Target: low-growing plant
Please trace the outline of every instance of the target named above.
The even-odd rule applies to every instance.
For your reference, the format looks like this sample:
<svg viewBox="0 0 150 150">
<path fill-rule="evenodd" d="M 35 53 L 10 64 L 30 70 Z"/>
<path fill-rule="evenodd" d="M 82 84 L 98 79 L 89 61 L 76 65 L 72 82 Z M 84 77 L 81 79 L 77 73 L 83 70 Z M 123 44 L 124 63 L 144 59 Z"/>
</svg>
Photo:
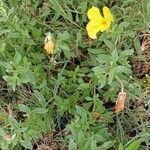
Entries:
<svg viewBox="0 0 150 150">
<path fill-rule="evenodd" d="M 139 1 L 133 0 L 123 1 L 110 1 L 106 0 L 100 1 L 96 0 L 92 1 L 86 0 L 82 2 L 75 0 L 22 1 L 10 0 L 8 1 L 0 0 L 0 34 L 1 38 L 0 53 L 0 86 L 1 90 L 0 95 L 1 102 L 0 103 L 1 124 L 0 131 L 0 149 L 7 150 L 13 149 L 18 150 L 22 148 L 28 149 L 41 148 L 40 145 L 54 149 L 53 143 L 57 143 L 58 149 L 81 150 L 105 150 L 109 149 L 128 150 L 135 150 L 139 148 L 146 137 L 146 147 L 148 147 L 149 133 L 144 133 L 148 130 L 141 131 L 135 135 L 135 140 L 128 137 L 125 125 L 131 123 L 130 118 L 132 119 L 128 108 L 131 99 L 138 98 L 141 93 L 141 88 L 132 71 L 132 67 L 130 61 L 133 55 L 140 55 L 141 51 L 140 40 L 139 36 L 141 32 L 149 33 L 149 8 L 150 4 L 148 0 Z M 13 93 L 14 97 L 7 97 Z"/>
</svg>

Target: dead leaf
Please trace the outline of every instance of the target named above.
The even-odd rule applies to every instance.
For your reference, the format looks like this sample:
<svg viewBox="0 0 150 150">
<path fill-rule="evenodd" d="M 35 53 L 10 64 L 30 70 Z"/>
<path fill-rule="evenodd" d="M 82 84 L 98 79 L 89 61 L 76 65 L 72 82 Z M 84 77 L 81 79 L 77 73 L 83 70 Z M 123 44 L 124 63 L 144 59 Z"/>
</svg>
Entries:
<svg viewBox="0 0 150 150">
<path fill-rule="evenodd" d="M 115 112 L 118 113 L 124 109 L 124 107 L 126 96 L 126 92 L 119 92 L 117 101 L 116 102 L 115 108 Z"/>
</svg>

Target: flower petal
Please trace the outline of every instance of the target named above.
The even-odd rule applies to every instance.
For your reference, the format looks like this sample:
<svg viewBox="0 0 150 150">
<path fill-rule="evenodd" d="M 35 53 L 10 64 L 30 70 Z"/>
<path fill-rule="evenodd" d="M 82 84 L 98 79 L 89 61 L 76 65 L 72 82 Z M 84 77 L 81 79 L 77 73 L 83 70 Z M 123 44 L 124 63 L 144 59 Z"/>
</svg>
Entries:
<svg viewBox="0 0 150 150">
<path fill-rule="evenodd" d="M 100 27 L 100 31 L 103 32 L 107 30 L 108 30 L 109 26 L 110 28 L 111 22 L 109 20 L 103 19 L 101 22 Z"/>
<path fill-rule="evenodd" d="M 93 39 L 97 39 L 97 38 L 96 34 L 101 30 L 100 26 L 101 22 L 100 20 L 97 21 L 93 20 L 91 21 L 87 24 L 86 29 L 88 33 L 88 36 Z"/>
<path fill-rule="evenodd" d="M 90 20 L 94 20 L 100 19 L 104 18 L 102 17 L 98 8 L 94 6 L 92 6 L 92 8 L 88 10 L 87 15 L 89 19 Z"/>
<path fill-rule="evenodd" d="M 108 21 L 112 22 L 113 21 L 113 17 L 109 8 L 105 6 L 104 5 L 103 10 L 104 18 Z"/>
<path fill-rule="evenodd" d="M 54 50 L 53 47 L 54 49 L 54 44 L 52 40 L 48 40 L 47 43 L 45 43 L 44 49 L 46 50 L 48 54 L 53 54 Z"/>
</svg>

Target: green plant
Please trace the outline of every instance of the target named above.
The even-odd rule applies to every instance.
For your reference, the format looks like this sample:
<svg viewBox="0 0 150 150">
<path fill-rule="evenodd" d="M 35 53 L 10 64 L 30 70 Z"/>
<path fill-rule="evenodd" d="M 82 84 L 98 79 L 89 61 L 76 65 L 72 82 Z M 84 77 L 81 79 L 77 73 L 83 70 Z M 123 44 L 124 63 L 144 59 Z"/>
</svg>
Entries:
<svg viewBox="0 0 150 150">
<path fill-rule="evenodd" d="M 130 60 L 134 54 L 140 56 L 141 52 L 141 33 L 149 33 L 149 0 L 138 1 L 134 0 L 120 1 L 110 1 L 106 0 L 100 1 L 96 0 L 92 1 L 86 0 L 82 2 L 75 0 L 51 0 L 47 1 L 33 0 L 24 1 L 10 0 L 8 1 L 0 0 L 0 64 L 0 115 L 0 148 L 3 150 L 18 150 L 22 148 L 31 149 L 36 146 L 40 146 L 43 140 L 46 147 L 52 147 L 53 143 L 56 142 L 60 149 L 79 150 L 112 149 L 127 150 L 148 148 L 149 144 L 148 140 L 149 136 L 149 125 L 144 125 L 144 118 L 141 119 L 141 113 L 139 119 L 136 115 L 138 113 L 130 108 L 131 100 L 140 99 L 141 89 L 140 85 L 133 73 Z M 115 20 L 107 31 L 97 35 L 98 39 L 94 40 L 89 39 L 85 27 L 88 21 L 87 16 L 87 11 L 93 5 L 98 7 L 109 6 Z M 121 87 L 119 80 L 124 85 L 124 89 L 127 94 L 125 106 L 125 109 L 117 115 L 114 112 L 115 103 Z M 48 55 L 44 49 L 44 40 L 47 32 L 52 33 L 52 37 L 54 44 L 54 54 Z M 132 138 L 129 134 L 134 128 L 137 132 Z M 143 145 L 143 138 L 147 139 Z M 140 129 L 137 129 L 137 124 Z"/>
<path fill-rule="evenodd" d="M 16 53 L 12 61 L 8 62 L 3 62 L 5 61 L 0 62 L 1 65 L 4 69 L 5 67 L 6 72 L 3 76 L 3 78 L 12 88 L 14 92 L 16 88 L 16 86 L 20 86 L 22 84 L 29 83 L 33 83 L 34 85 L 34 79 L 35 81 L 33 74 L 30 69 L 30 65 L 31 65 L 28 61 L 26 57 L 22 58 L 21 57 L 20 53 L 16 51 Z"/>
</svg>

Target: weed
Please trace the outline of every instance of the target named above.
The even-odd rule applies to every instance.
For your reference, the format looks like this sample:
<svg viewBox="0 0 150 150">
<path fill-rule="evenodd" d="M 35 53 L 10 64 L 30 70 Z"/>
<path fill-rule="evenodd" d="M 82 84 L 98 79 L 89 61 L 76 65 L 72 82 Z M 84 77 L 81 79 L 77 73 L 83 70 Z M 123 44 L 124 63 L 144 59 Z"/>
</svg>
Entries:
<svg viewBox="0 0 150 150">
<path fill-rule="evenodd" d="M 87 0 L 83 1 L 71 0 L 46 0 L 42 1 L 28 0 L 24 1 L 10 0 L 8 1 L 0 0 L 0 69 L 0 147 L 2 150 L 37 149 L 88 150 L 102 150 L 112 149 L 124 150 L 149 149 L 149 140 L 150 136 L 149 129 L 149 103 L 148 99 L 149 95 L 149 75 L 149 69 L 145 63 L 149 64 L 149 42 L 146 42 L 149 36 L 150 12 L 150 4 L 149 0 L 128 0 L 112 1 L 104 0 L 100 1 L 96 0 L 91 1 Z M 105 31 L 97 34 L 97 39 L 92 40 L 88 35 L 86 28 L 88 21 L 87 11 L 93 6 L 97 7 L 101 10 L 105 6 L 110 7 L 111 17 L 107 18 L 107 13 L 102 14 L 104 21 L 108 21 L 109 26 L 105 27 Z M 136 63 L 139 58 L 144 61 L 138 61 L 138 66 L 143 66 L 145 70 L 141 73 L 138 69 Z M 117 97 L 119 90 L 125 94 L 123 98 Z M 115 102 L 116 103 L 117 115 L 115 112 Z M 113 15 L 113 21 L 109 20 Z M 140 81 L 137 77 L 143 78 Z M 100 20 L 97 21 L 102 25 Z M 123 85 L 124 89 L 120 89 Z M 52 33 L 48 35 L 45 33 Z"/>
</svg>

